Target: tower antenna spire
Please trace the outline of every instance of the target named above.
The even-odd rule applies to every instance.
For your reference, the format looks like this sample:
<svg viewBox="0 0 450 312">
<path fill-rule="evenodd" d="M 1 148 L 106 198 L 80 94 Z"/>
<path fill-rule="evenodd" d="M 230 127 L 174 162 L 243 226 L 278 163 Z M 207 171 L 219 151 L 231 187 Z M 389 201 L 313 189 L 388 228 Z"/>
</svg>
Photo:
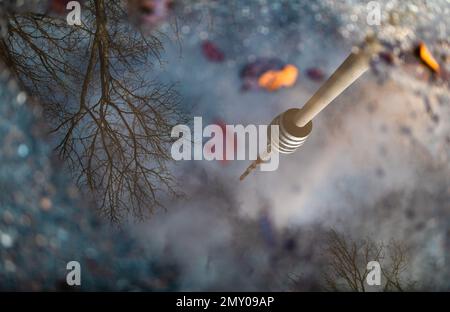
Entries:
<svg viewBox="0 0 450 312">
<path fill-rule="evenodd" d="M 286 111 L 276 117 L 270 125 L 279 125 L 279 139 L 270 136 L 270 131 L 268 134 L 268 147 L 265 155 L 261 155 L 254 161 L 250 165 L 240 177 L 241 182 L 260 164 L 273 152 L 279 152 L 285 154 L 289 154 L 293 153 L 301 146 L 312 131 L 312 119 L 316 116 L 346 89 L 369 69 L 371 58 L 381 50 L 381 46 L 374 37 L 368 37 L 362 46 L 354 49 L 350 54 L 328 79 L 305 104 L 302 108 L 294 108 Z"/>
</svg>

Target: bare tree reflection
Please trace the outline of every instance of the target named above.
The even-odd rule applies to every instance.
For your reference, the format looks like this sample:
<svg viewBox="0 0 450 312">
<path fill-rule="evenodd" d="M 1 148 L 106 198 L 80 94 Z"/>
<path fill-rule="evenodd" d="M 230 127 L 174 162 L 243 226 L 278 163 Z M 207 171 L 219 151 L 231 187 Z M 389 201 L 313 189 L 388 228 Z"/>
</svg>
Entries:
<svg viewBox="0 0 450 312">
<path fill-rule="evenodd" d="M 59 139 L 57 149 L 62 158 L 70 164 L 80 184 L 87 185 L 95 194 L 102 212 L 106 213 L 112 220 L 117 220 L 129 212 L 138 217 L 143 217 L 153 212 L 155 208 L 161 207 L 160 196 L 166 194 L 177 195 L 174 179 L 166 165 L 170 157 L 168 149 L 171 128 L 183 118 L 178 106 L 178 96 L 172 87 L 155 83 L 148 75 L 152 65 L 152 59 L 157 61 L 162 47 L 161 41 L 155 36 L 144 35 L 123 21 L 125 13 L 120 1 L 95 0 L 85 2 L 82 26 L 68 26 L 64 20 L 34 13 L 8 13 L 8 35 L 0 41 L 0 57 L 13 71 L 24 88 L 39 99 L 44 106 L 47 115 L 55 126 L 53 131 Z"/>
<path fill-rule="evenodd" d="M 400 291 L 411 290 L 414 283 L 405 280 L 404 275 L 409 263 L 405 246 L 401 242 L 393 241 L 388 244 L 378 243 L 369 238 L 356 241 L 347 238 L 343 235 L 333 230 L 329 233 L 325 253 L 328 264 L 327 268 L 324 273 L 326 288 L 333 291 L 349 291 L 363 292 L 367 291 L 368 286 L 366 280 L 368 273 L 367 264 L 371 261 L 378 261 L 381 265 L 381 280 L 382 284 L 379 290 L 388 291 Z"/>
</svg>

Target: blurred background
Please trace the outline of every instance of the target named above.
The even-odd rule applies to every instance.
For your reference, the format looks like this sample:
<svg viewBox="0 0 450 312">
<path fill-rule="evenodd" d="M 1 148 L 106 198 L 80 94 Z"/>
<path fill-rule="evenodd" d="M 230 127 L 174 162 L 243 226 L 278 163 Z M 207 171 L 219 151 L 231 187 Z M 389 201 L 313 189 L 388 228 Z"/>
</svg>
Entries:
<svg viewBox="0 0 450 312">
<path fill-rule="evenodd" d="M 188 0 L 80 1 L 81 25 L 68 25 L 66 1 L 1 1 L 0 90 L 0 289 L 6 291 L 70 290 L 181 291 L 294 291 L 327 290 L 356 291 L 449 290 L 450 264 L 450 105 L 449 82 L 450 59 L 449 24 L 450 3 L 446 0 L 422 1 L 338 1 L 264 0 L 192 1 Z M 347 56 L 369 34 L 374 34 L 385 49 L 373 61 L 370 69 L 314 120 L 313 133 L 297 153 L 281 157 L 277 172 L 254 172 L 241 183 L 237 178 L 250 163 L 246 161 L 172 161 L 170 129 L 178 123 L 192 123 L 194 116 L 202 116 L 204 124 L 266 124 L 288 108 L 301 107 Z M 382 287 L 365 287 L 351 281 L 366 274 L 366 263 L 378 259 L 383 269 Z M 70 287 L 66 284 L 66 264 L 73 260 L 81 262 L 82 286 Z M 280 85 L 263 83 L 269 74 L 282 80 Z M 297 75 L 286 78 L 286 69 L 294 67 Z"/>
</svg>

